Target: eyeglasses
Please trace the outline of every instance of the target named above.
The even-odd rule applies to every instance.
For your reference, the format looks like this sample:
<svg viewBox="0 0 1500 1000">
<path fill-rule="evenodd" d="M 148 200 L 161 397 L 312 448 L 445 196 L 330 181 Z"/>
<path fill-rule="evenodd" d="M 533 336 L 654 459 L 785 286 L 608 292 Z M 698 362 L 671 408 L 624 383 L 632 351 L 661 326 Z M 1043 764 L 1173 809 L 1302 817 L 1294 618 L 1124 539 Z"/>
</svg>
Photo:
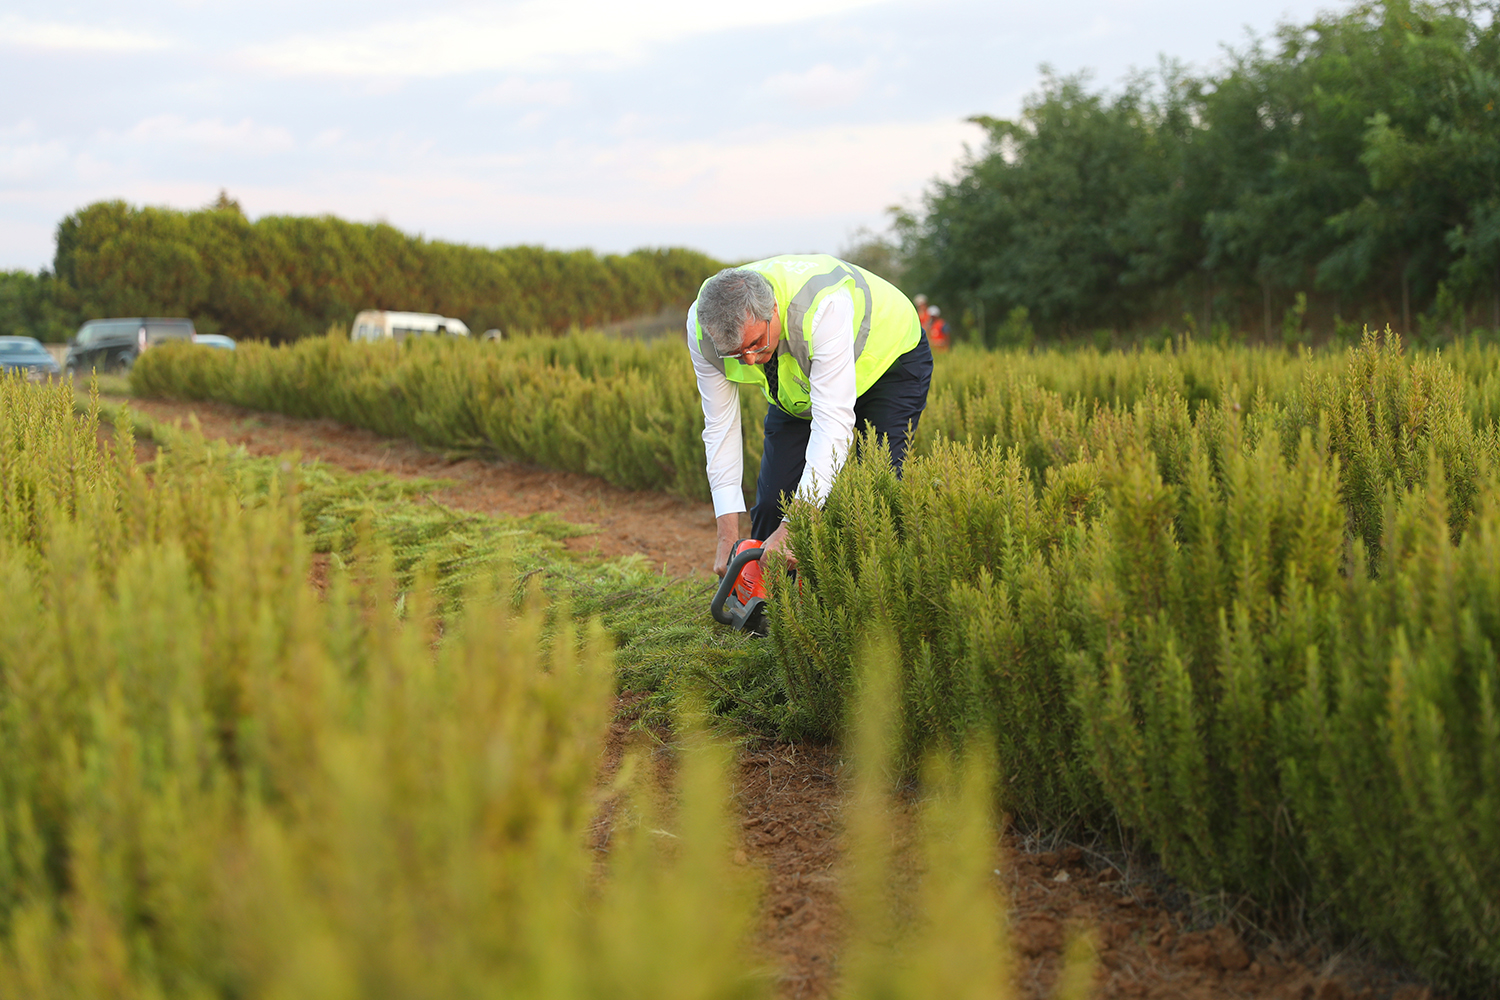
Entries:
<svg viewBox="0 0 1500 1000">
<path fill-rule="evenodd" d="M 747 347 L 732 353 L 722 353 L 720 358 L 728 358 L 743 362 L 746 357 L 753 356 L 766 353 L 769 349 L 770 326 L 768 322 L 765 332 L 758 339 L 758 346 Z"/>
</svg>

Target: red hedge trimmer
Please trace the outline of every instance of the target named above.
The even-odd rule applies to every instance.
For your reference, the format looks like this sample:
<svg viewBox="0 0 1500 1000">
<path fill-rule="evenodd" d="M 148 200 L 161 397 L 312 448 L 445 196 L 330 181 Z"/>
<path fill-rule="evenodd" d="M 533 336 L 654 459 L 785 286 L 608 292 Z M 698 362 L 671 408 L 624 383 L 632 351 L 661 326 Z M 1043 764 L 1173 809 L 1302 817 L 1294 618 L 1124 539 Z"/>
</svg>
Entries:
<svg viewBox="0 0 1500 1000">
<path fill-rule="evenodd" d="M 711 602 L 711 612 L 716 621 L 756 636 L 766 636 L 765 607 L 767 596 L 760 561 L 763 550 L 760 540 L 741 539 L 732 547 L 728 568 Z"/>
</svg>

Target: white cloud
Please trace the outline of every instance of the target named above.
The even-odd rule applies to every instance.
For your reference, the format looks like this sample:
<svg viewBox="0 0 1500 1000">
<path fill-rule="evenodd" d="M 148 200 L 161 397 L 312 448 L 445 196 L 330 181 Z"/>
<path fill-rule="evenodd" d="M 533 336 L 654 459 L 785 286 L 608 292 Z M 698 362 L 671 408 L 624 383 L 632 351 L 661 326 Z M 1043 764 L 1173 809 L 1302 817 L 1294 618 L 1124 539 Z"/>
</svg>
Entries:
<svg viewBox="0 0 1500 1000">
<path fill-rule="evenodd" d="M 143 120 L 124 133 L 123 138 L 139 143 L 159 145 L 182 145 L 213 153 L 233 153 L 245 155 L 267 155 L 286 152 L 295 148 L 296 143 L 289 131 L 282 127 L 257 125 L 248 118 L 234 124 L 227 124 L 218 119 L 187 120 L 178 115 L 157 116 Z"/>
<path fill-rule="evenodd" d="M 932 121 L 896 122 L 799 130 L 754 132 L 728 141 L 703 141 L 638 147 L 622 151 L 622 169 L 633 189 L 654 191 L 661 203 L 677 207 L 676 217 L 706 221 L 740 221 L 804 215 L 820 217 L 876 211 L 909 197 L 938 174 L 948 172 L 966 142 L 978 137 L 974 124 L 940 118 Z"/>
<path fill-rule="evenodd" d="M 873 74 L 873 63 L 857 69 L 841 70 L 823 62 L 802 72 L 783 72 L 767 78 L 762 85 L 762 90 L 773 96 L 794 101 L 800 108 L 826 108 L 846 105 L 855 101 L 867 91 Z"/>
<path fill-rule="evenodd" d="M 475 95 L 470 102 L 471 107 L 493 105 L 502 106 L 561 106 L 571 103 L 573 99 L 572 83 L 567 80 L 555 80 L 535 81 L 513 75 L 497 85 L 486 89 Z"/>
<path fill-rule="evenodd" d="M 0 127 L 0 141 L 26 138 L 36 135 L 38 130 L 34 120 L 29 118 L 19 120 L 14 126 Z"/>
<path fill-rule="evenodd" d="M 21 217 L 28 207 L 11 201 L 4 192 L 0 192 L 0 207 L 6 208 L 8 216 L 5 226 L 0 226 L 0 270 L 50 268 L 52 264 L 52 247 L 56 224 L 54 220 L 28 219 Z"/>
<path fill-rule="evenodd" d="M 128 29 L 67 23 L 56 21 L 35 21 L 13 15 L 0 16 L 0 46 L 53 50 L 131 52 L 160 50 L 171 47 L 171 42 L 167 39 Z"/>
<path fill-rule="evenodd" d="M 755 249 L 754 256 L 791 249 L 836 251 L 856 224 L 880 225 L 884 207 L 908 199 L 934 176 L 947 173 L 964 142 L 978 139 L 979 130 L 966 123 L 943 119 L 791 131 L 755 129 L 729 138 L 672 142 L 645 136 L 588 143 L 566 140 L 515 152 L 472 155 L 440 149 L 403 148 L 394 138 L 386 155 L 340 156 L 287 182 L 275 184 L 230 178 L 229 190 L 251 212 L 332 213 L 351 219 L 386 218 L 407 231 L 424 231 L 433 237 L 493 246 L 526 241 L 555 245 L 569 241 L 613 251 L 650 243 L 699 245 L 730 257 Z M 197 206 L 211 200 L 218 186 L 156 183 L 140 177 L 99 194 L 139 202 Z"/>
<path fill-rule="evenodd" d="M 632 111 L 618 116 L 606 129 L 607 134 L 622 138 L 647 135 L 655 123 L 652 117 Z"/>
<path fill-rule="evenodd" d="M 395 218 L 424 218 L 428 232 L 556 228 L 558 220 L 589 220 L 589 224 L 659 232 L 662 226 L 791 229 L 819 220 L 857 218 L 875 221 L 886 206 L 905 201 L 935 176 L 947 173 L 966 143 L 980 138 L 976 125 L 943 119 L 800 130 L 758 129 L 728 138 L 672 142 L 634 136 L 615 143 L 582 145 L 569 141 L 532 149 L 522 156 L 429 157 L 416 170 L 342 172 L 339 181 L 315 192 L 312 185 L 296 194 L 313 204 L 336 189 L 341 211 L 357 218 L 369 217 L 373 205 Z M 842 221 L 829 233 L 827 247 L 832 247 L 846 229 Z"/>
<path fill-rule="evenodd" d="M 58 140 L 43 142 L 34 142 L 13 146 L 0 145 L 0 181 L 11 183 L 29 182 L 43 179 L 51 176 L 68 163 L 70 157 L 67 148 Z"/>
<path fill-rule="evenodd" d="M 74 161 L 74 172 L 79 181 L 92 185 L 108 185 L 116 183 L 120 174 L 120 169 L 115 163 L 86 151 L 77 156 Z"/>
<path fill-rule="evenodd" d="M 1125 33 L 1123 27 L 1112 18 L 1105 15 L 1097 15 L 1091 21 L 1083 36 L 1090 40 L 1097 40 L 1109 38 Z"/>
<path fill-rule="evenodd" d="M 656 0 L 648 4 L 601 0 L 527 0 L 501 9 L 487 4 L 406 20 L 382 22 L 363 29 L 331 35 L 304 34 L 248 48 L 244 54 L 253 64 L 282 73 L 360 76 L 436 77 L 480 71 L 535 71 L 578 60 L 613 61 L 638 58 L 646 47 L 688 37 L 742 28 L 787 25 L 871 5 L 879 0 L 818 0 L 773 6 L 709 3 L 692 0 Z"/>
</svg>

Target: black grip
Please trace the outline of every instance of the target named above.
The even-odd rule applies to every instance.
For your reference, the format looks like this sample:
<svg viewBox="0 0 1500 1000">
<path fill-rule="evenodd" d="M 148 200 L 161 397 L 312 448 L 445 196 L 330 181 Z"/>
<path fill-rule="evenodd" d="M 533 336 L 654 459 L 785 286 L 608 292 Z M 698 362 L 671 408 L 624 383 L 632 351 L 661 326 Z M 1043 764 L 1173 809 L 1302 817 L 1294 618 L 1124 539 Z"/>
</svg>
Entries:
<svg viewBox="0 0 1500 1000">
<path fill-rule="evenodd" d="M 721 624 L 735 626 L 735 621 L 724 612 L 724 604 L 741 569 L 751 561 L 759 560 L 763 551 L 762 548 L 743 549 L 734 555 L 711 603 L 711 615 Z"/>
</svg>

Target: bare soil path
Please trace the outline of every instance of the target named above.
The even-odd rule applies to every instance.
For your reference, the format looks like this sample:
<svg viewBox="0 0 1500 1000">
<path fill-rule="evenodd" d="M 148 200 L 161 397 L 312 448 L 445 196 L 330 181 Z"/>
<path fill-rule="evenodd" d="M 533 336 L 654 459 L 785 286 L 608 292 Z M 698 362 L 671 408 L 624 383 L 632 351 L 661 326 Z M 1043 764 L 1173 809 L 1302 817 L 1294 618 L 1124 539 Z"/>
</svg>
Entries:
<svg viewBox="0 0 1500 1000">
<path fill-rule="evenodd" d="M 1428 989 L 1351 953 L 1326 953 L 1316 944 L 1293 945 L 1205 923 L 1188 908 L 1168 906 L 1159 895 L 1160 880 L 1124 875 L 1107 860 L 1068 844 L 1049 851 L 1008 833 L 1001 839 L 1002 869 L 997 878 L 1010 905 L 1017 983 L 1026 998 L 1050 997 L 1067 940 L 1080 930 L 1092 933 L 1097 951 L 1096 996 L 1109 998 L 1331 1000 L 1433 1000 Z M 379 470 L 398 477 L 452 480 L 433 497 L 453 508 L 506 516 L 551 512 L 573 523 L 597 525 L 599 533 L 570 540 L 570 548 L 607 557 L 637 553 L 676 576 L 710 575 L 715 531 L 712 507 L 658 494 L 623 490 L 589 477 L 487 459 L 452 460 L 412 444 L 324 420 L 307 421 L 225 405 L 131 399 L 129 404 L 157 421 L 186 421 L 193 414 L 206 435 L 243 446 L 253 455 L 294 452 L 354 471 Z M 845 923 L 839 890 L 843 769 L 836 749 L 784 744 L 763 744 L 740 751 L 736 789 L 743 833 L 737 861 L 762 868 L 767 880 L 757 932 L 760 951 L 777 972 L 782 995 L 796 1000 L 831 997 L 838 987 L 838 959 Z M 641 696 L 624 694 L 600 770 L 610 774 L 627 743 L 642 736 L 629 725 L 628 710 Z M 656 772 L 663 783 L 671 783 L 670 746 L 655 741 Z M 607 851 L 610 815 L 607 807 L 596 822 L 592 847 Z"/>
<path fill-rule="evenodd" d="M 716 532 L 712 506 L 658 493 L 625 490 L 592 477 L 499 460 L 470 458 L 456 460 L 404 440 L 387 438 L 329 420 L 302 420 L 218 403 L 131 399 L 128 405 L 157 421 L 185 423 L 194 416 L 205 435 L 239 445 L 255 456 L 293 452 L 356 472 L 378 470 L 400 478 L 429 478 L 451 480 L 451 485 L 434 492 L 433 498 L 452 508 L 489 514 L 520 516 L 549 511 L 574 524 L 597 526 L 597 533 L 567 540 L 570 550 L 610 557 L 640 553 L 652 565 L 673 576 L 711 576 Z"/>
<path fill-rule="evenodd" d="M 1095 954 L 1094 997 L 1183 1000 L 1434 1000 L 1427 988 L 1354 952 L 1325 952 L 1317 942 L 1290 943 L 1208 921 L 1185 905 L 1183 895 L 1154 873 L 1123 872 L 1109 860 L 1075 845 L 1061 844 L 1051 851 L 1010 832 L 999 837 L 997 889 L 1009 908 L 1017 996 L 1032 1000 L 1052 998 L 1068 941 L 1082 932 L 1092 936 Z M 735 862 L 761 869 L 765 885 L 756 931 L 757 949 L 776 975 L 780 994 L 790 1000 L 821 1000 L 837 995 L 840 956 L 847 920 L 841 899 L 842 809 L 847 791 L 841 757 L 837 748 L 765 743 L 742 749 L 737 760 L 736 791 L 742 834 Z M 631 741 L 648 753 L 657 780 L 668 795 L 674 772 L 669 734 L 644 735 L 630 726 L 630 709 L 642 696 L 625 694 L 608 739 L 601 773 L 611 775 Z M 602 854 L 607 850 L 612 806 L 606 806 L 596 824 L 591 846 Z M 898 827 L 914 820 L 910 810 L 897 817 Z M 1168 904 L 1157 887 L 1178 898 Z"/>
</svg>

